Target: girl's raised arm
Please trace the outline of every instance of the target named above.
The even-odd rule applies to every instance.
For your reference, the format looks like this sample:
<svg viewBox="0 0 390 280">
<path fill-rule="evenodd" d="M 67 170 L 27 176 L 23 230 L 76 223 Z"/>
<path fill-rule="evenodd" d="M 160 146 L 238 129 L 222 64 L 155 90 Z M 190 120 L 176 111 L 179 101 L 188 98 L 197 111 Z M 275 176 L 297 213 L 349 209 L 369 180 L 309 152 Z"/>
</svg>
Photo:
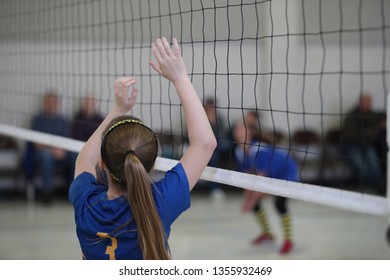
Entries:
<svg viewBox="0 0 390 280">
<path fill-rule="evenodd" d="M 102 133 L 111 121 L 113 119 L 118 116 L 126 114 L 135 104 L 138 93 L 138 90 L 135 86 L 129 96 L 128 89 L 137 83 L 136 77 L 121 77 L 116 80 L 114 84 L 115 102 L 115 106 L 85 144 L 81 150 L 76 160 L 75 169 L 75 177 L 85 171 L 91 173 L 96 177 L 96 172 L 95 167 L 101 157 L 100 152 Z"/>
<path fill-rule="evenodd" d="M 168 42 L 164 37 L 155 41 L 152 45 L 153 53 L 157 62 L 150 61 L 151 67 L 164 77 L 172 82 L 175 88 L 182 105 L 188 130 L 189 143 L 189 147 L 180 160 L 187 175 L 189 182 L 190 190 L 194 187 L 208 163 L 217 145 L 215 137 L 203 107 L 189 78 L 184 63 L 177 40 L 173 38 L 173 47 L 171 48 Z"/>
</svg>

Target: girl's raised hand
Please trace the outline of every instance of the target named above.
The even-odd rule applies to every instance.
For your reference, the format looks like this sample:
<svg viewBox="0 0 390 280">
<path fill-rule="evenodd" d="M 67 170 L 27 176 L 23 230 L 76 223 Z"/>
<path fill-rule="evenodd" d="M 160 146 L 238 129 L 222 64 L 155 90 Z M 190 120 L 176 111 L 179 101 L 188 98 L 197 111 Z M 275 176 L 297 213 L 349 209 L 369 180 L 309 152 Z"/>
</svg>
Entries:
<svg viewBox="0 0 390 280">
<path fill-rule="evenodd" d="M 175 83 L 182 78 L 188 78 L 188 76 L 183 59 L 182 58 L 179 46 L 175 37 L 172 41 L 173 44 L 172 49 L 165 37 L 156 40 L 152 45 L 152 50 L 157 62 L 150 61 L 149 63 L 151 67 L 161 75 L 172 82 Z"/>
<path fill-rule="evenodd" d="M 139 81 L 134 77 L 121 77 L 117 78 L 114 84 L 115 100 L 116 106 L 120 111 L 121 113 L 125 114 L 135 105 L 137 96 L 138 94 L 138 90 L 135 86 L 135 84 Z M 130 95 L 129 94 L 129 87 L 133 86 L 134 85 Z"/>
</svg>

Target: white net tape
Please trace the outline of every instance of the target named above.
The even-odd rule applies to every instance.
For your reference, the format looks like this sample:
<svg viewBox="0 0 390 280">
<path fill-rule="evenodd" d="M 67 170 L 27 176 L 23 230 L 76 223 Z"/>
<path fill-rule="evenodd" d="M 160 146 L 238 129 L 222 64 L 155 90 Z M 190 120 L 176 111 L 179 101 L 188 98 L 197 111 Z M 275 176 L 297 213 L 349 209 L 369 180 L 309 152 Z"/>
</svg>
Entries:
<svg viewBox="0 0 390 280">
<path fill-rule="evenodd" d="M 217 168 L 207 167 L 200 179 L 217 182 L 235 187 L 257 191 L 323 205 L 334 207 L 350 211 L 381 216 L 387 216 L 390 214 L 387 199 L 383 197 L 326 187 L 308 184 L 287 181 L 270 178 L 248 174 Z M 4 124 L 0 124 L 0 133 L 24 140 L 50 145 L 66 149 L 70 151 L 79 152 L 84 144 L 84 142 L 34 131 Z M 158 157 L 155 165 L 155 169 L 164 172 L 173 167 L 178 162 L 175 160 Z"/>
</svg>

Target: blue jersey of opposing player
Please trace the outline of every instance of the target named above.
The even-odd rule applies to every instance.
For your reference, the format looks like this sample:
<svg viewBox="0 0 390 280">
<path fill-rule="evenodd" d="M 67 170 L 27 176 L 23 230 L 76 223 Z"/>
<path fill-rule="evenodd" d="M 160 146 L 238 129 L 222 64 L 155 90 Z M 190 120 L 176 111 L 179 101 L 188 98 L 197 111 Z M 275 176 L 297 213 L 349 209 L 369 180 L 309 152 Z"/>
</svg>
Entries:
<svg viewBox="0 0 390 280">
<path fill-rule="evenodd" d="M 252 142 L 252 144 L 248 145 L 247 152 L 244 152 L 244 148 L 239 145 L 235 148 L 235 155 L 238 169 L 242 172 L 262 175 L 267 177 L 291 181 L 298 181 L 299 176 L 298 173 L 298 167 L 292 155 L 286 151 L 269 145 L 263 142 Z"/>
</svg>

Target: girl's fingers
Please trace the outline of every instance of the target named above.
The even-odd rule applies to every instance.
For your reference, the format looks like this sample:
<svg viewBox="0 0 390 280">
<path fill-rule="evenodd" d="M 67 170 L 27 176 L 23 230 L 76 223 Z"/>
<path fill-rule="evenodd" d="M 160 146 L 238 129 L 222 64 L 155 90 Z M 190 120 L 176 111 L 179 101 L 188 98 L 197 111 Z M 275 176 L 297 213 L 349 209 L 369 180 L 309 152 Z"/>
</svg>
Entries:
<svg viewBox="0 0 390 280">
<path fill-rule="evenodd" d="M 136 79 L 130 79 L 126 81 L 125 81 L 122 86 L 123 87 L 127 87 L 127 88 L 134 84 L 138 82 Z"/>
<path fill-rule="evenodd" d="M 161 39 L 157 39 L 156 42 L 157 50 L 159 54 L 161 59 L 163 59 L 167 56 L 165 50 L 164 45 L 163 47 L 163 43 Z M 156 58 L 157 60 L 157 57 Z M 159 60 L 158 61 L 159 63 Z"/>
<path fill-rule="evenodd" d="M 136 90 L 134 90 L 132 91 L 132 95 L 131 100 L 132 98 L 133 102 L 135 102 L 138 95 L 138 91 L 139 92 L 137 88 Z"/>
<path fill-rule="evenodd" d="M 176 57 L 180 57 L 181 55 L 179 46 L 176 38 L 173 38 L 172 42 L 173 44 L 173 52 Z"/>
<path fill-rule="evenodd" d="M 132 107 L 136 102 L 137 96 L 138 96 L 138 92 L 139 92 L 137 88 L 133 88 L 131 95 L 132 96 L 127 97 L 126 101 L 128 105 Z"/>
<path fill-rule="evenodd" d="M 172 51 L 170 46 L 166 38 L 164 37 L 163 36 L 162 41 L 161 39 L 164 48 L 165 54 L 168 56 L 172 56 Z"/>
<path fill-rule="evenodd" d="M 133 97 L 137 97 L 139 92 L 138 88 L 134 87 L 132 91 L 132 95 Z"/>
<path fill-rule="evenodd" d="M 180 51 L 180 49 L 177 41 L 176 38 L 173 38 L 173 47 L 170 46 L 166 38 L 165 37 L 157 39 L 155 42 L 152 43 L 152 51 L 157 61 L 157 64 L 152 62 L 148 62 L 156 71 L 160 73 L 159 69 L 158 64 L 161 64 L 166 57 L 177 56 L 181 56 Z"/>
<path fill-rule="evenodd" d="M 136 83 L 137 81 L 138 80 L 134 77 L 121 77 L 117 79 L 116 80 L 114 84 L 116 86 L 121 86 L 127 83 Z"/>
<path fill-rule="evenodd" d="M 126 99 L 127 99 L 128 94 L 128 90 L 130 86 L 134 85 L 138 82 L 136 78 L 134 77 L 119 77 L 115 82 L 114 89 L 115 87 L 115 93 L 117 97 L 117 98 L 125 100 Z M 134 91 L 134 86 L 132 93 L 133 96 L 135 92 L 135 98 L 139 90 Z"/>
<path fill-rule="evenodd" d="M 153 54 L 158 62 L 162 60 L 160 53 L 157 46 L 156 42 L 153 42 L 152 44 L 152 48 Z"/>
<path fill-rule="evenodd" d="M 161 74 L 161 71 L 159 65 L 152 61 L 150 61 L 149 64 L 154 70 L 160 74 Z"/>
<path fill-rule="evenodd" d="M 128 87 L 138 82 L 136 78 L 134 77 L 122 77 L 116 80 L 118 81 L 117 85 L 123 87 L 121 88 L 125 87 Z"/>
</svg>

